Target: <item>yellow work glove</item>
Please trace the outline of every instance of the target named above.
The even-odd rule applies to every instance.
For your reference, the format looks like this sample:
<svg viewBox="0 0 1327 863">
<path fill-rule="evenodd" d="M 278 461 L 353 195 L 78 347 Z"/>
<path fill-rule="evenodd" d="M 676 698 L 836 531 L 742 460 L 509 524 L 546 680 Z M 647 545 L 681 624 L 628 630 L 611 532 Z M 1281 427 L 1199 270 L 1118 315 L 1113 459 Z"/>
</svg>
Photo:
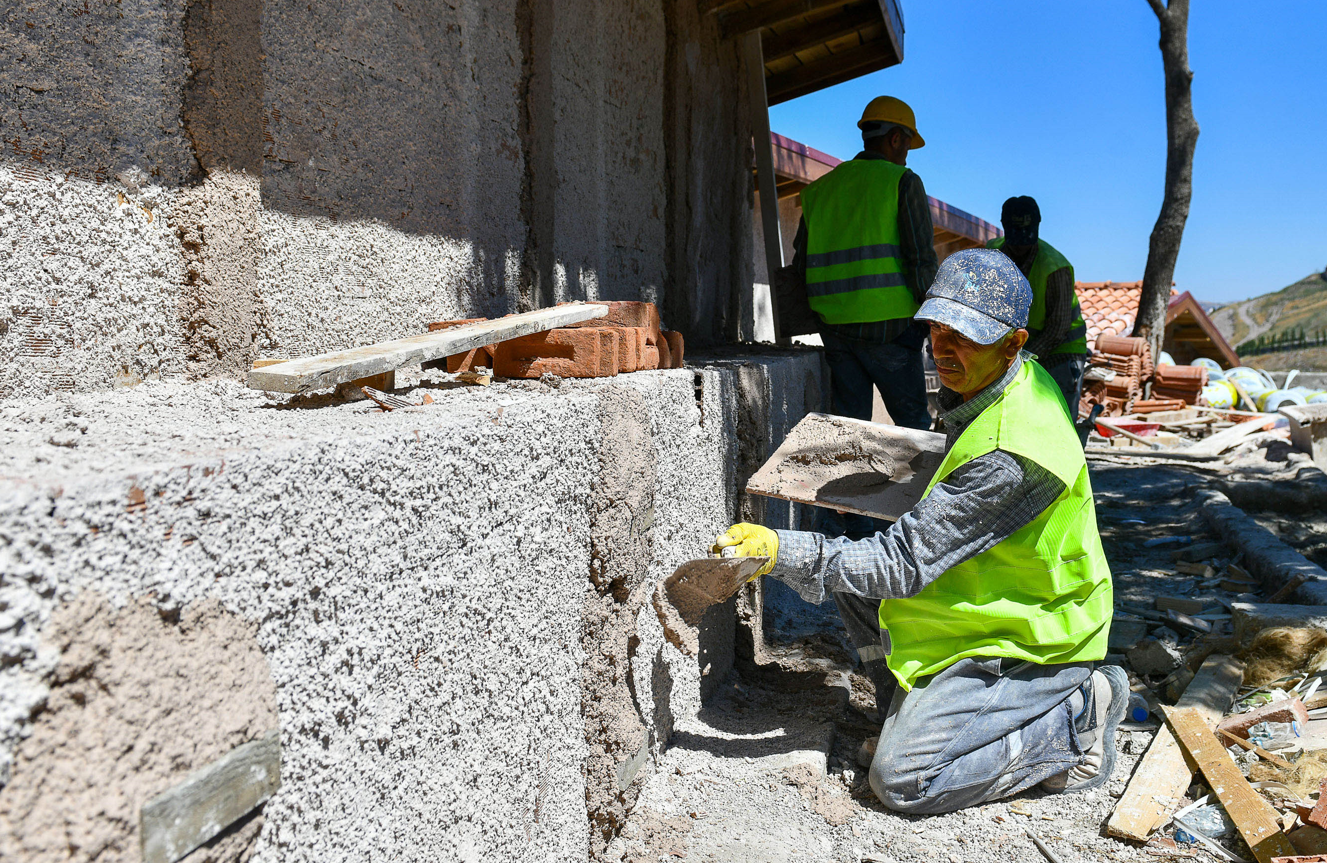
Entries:
<svg viewBox="0 0 1327 863">
<path fill-rule="evenodd" d="M 724 533 L 719 535 L 711 551 L 724 557 L 746 556 L 751 557 L 768 557 L 770 561 L 754 574 L 751 580 L 767 574 L 772 570 L 777 559 L 778 543 L 777 532 L 757 524 L 739 523 L 731 527 Z"/>
</svg>

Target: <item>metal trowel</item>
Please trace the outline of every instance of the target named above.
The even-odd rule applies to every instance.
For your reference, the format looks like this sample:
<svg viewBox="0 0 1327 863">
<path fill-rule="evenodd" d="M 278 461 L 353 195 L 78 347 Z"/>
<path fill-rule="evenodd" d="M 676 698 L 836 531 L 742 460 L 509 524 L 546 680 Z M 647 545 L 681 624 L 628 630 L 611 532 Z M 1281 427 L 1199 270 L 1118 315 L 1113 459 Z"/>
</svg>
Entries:
<svg viewBox="0 0 1327 863">
<path fill-rule="evenodd" d="M 653 603 L 668 640 L 685 653 L 697 656 L 699 647 L 696 630 L 708 609 L 729 599 L 769 561 L 768 557 L 719 557 L 715 556 L 688 561 L 679 566 L 673 574 L 660 583 L 654 594 Z"/>
</svg>

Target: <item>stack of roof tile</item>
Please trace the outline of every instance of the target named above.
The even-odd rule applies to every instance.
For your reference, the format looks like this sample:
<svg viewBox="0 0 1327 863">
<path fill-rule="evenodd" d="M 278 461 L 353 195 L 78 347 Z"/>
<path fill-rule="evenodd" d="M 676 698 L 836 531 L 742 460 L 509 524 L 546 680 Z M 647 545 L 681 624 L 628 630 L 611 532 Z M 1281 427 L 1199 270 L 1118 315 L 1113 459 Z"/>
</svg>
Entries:
<svg viewBox="0 0 1327 863">
<path fill-rule="evenodd" d="M 1181 399 L 1188 405 L 1196 404 L 1202 389 L 1207 384 L 1208 372 L 1204 367 L 1167 365 L 1157 368 L 1152 388 L 1152 397 L 1160 399 Z"/>
<path fill-rule="evenodd" d="M 1086 385 L 1079 405 L 1080 415 L 1087 415 L 1096 404 L 1103 404 L 1107 416 L 1120 416 L 1132 412 L 1134 402 L 1142 396 L 1143 385 L 1153 372 L 1150 348 L 1145 339 L 1102 334 L 1096 338 L 1095 351 L 1090 360 L 1091 365 L 1111 369 L 1116 373 L 1111 381 L 1095 381 Z"/>
</svg>

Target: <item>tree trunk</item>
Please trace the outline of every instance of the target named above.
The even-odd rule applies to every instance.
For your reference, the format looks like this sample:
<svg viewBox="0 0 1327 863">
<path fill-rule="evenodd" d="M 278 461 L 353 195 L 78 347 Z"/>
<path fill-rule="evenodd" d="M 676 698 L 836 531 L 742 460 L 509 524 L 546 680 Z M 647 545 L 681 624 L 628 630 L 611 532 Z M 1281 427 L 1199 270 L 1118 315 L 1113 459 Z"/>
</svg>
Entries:
<svg viewBox="0 0 1327 863">
<path fill-rule="evenodd" d="M 1149 339 L 1154 358 L 1159 356 L 1164 335 L 1165 321 L 1174 272 L 1189 211 L 1192 192 L 1192 165 L 1199 129 L 1192 110 L 1191 85 L 1193 74 L 1188 65 L 1187 36 L 1188 0 L 1146 0 L 1157 16 L 1160 24 L 1160 46 L 1164 68 L 1167 130 L 1167 155 L 1163 203 L 1151 235 L 1134 335 Z"/>
</svg>

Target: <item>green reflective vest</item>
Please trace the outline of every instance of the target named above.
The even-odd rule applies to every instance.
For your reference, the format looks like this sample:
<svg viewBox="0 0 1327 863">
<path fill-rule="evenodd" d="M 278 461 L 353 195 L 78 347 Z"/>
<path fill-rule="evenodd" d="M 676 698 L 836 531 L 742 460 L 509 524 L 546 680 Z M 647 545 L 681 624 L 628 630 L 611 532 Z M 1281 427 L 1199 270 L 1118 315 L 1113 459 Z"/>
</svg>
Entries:
<svg viewBox="0 0 1327 863">
<path fill-rule="evenodd" d="M 1029 313 L 1028 329 L 1034 335 L 1043 328 L 1046 314 L 1045 301 L 1047 280 L 1050 274 L 1062 268 L 1070 269 L 1070 281 L 1073 282 L 1073 267 L 1066 258 L 1046 241 L 1038 239 L 1039 249 L 1034 259 L 1028 278 L 1033 291 L 1033 298 Z M 1072 316 L 1070 326 L 1063 342 L 1050 350 L 1049 354 L 1087 354 L 1086 329 L 1076 291 L 1073 294 Z M 1006 239 L 1002 237 L 987 242 L 987 248 L 1001 249 Z"/>
<path fill-rule="evenodd" d="M 965 657 L 1007 657 L 1046 665 L 1103 659 L 1113 610 L 1111 574 L 1100 542 L 1086 460 L 1057 384 L 1039 364 L 1027 360 L 1003 394 L 965 429 L 947 454 L 926 492 L 964 463 L 998 449 L 1027 458 L 1049 470 L 1066 485 L 1061 495 L 1029 524 L 991 549 L 947 570 L 914 597 L 881 601 L 879 626 L 888 632 L 892 648 L 886 662 L 906 691 L 919 677 L 934 674 Z"/>
<path fill-rule="evenodd" d="M 886 160 L 859 160 L 845 161 L 801 191 L 801 203 L 807 231 L 806 266 L 807 295 L 810 307 L 828 324 L 862 323 L 912 317 L 920 306 L 904 282 L 899 254 L 898 185 L 907 169 Z"/>
</svg>

